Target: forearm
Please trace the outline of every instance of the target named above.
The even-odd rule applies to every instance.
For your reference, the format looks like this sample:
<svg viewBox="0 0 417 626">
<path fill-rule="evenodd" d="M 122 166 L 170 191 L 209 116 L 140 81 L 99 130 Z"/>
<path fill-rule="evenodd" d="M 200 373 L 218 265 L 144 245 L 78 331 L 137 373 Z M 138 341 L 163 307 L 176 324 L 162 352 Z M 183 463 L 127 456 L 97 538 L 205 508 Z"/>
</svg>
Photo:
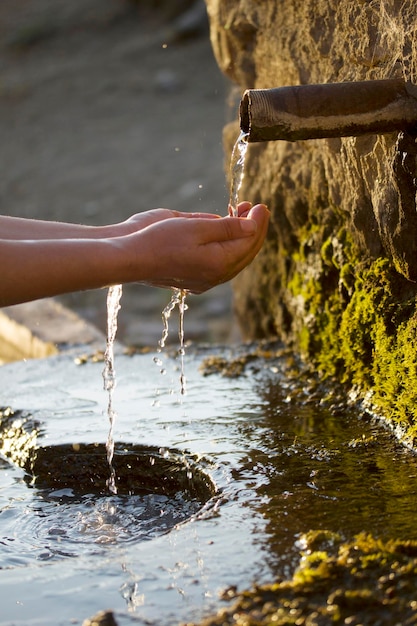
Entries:
<svg viewBox="0 0 417 626">
<path fill-rule="evenodd" d="M 104 226 L 90 226 L 86 225 L 52 221 L 47 221 L 6 216 L 0 216 L 0 239 L 5 240 L 44 240 L 55 239 L 53 240 L 74 238 L 95 239 L 116 236 L 119 234 L 118 225 Z"/>
<path fill-rule="evenodd" d="M 49 297 L 71 292 L 104 287 L 113 284 L 125 282 L 129 279 L 127 256 L 121 243 L 121 238 L 100 240 L 94 239 L 83 239 L 36 241 L 0 241 L 0 306 L 6 306 L 32 300 Z"/>
<path fill-rule="evenodd" d="M 0 237 L 0 307 L 36 299 L 89 289 L 101 288 L 116 284 L 134 282 L 151 284 L 155 286 L 176 287 L 199 293 L 232 278 L 252 261 L 258 252 L 266 235 L 269 213 L 264 205 L 257 205 L 250 210 L 241 203 L 240 208 L 245 216 L 237 218 L 180 214 L 161 209 L 135 216 L 121 224 L 117 234 L 101 238 L 78 236 L 69 239 L 64 235 L 56 238 L 36 237 L 23 238 L 20 233 L 18 239 Z M 17 224 L 11 221 L 8 230 L 9 235 Z M 63 231 L 58 227 L 59 236 Z"/>
</svg>

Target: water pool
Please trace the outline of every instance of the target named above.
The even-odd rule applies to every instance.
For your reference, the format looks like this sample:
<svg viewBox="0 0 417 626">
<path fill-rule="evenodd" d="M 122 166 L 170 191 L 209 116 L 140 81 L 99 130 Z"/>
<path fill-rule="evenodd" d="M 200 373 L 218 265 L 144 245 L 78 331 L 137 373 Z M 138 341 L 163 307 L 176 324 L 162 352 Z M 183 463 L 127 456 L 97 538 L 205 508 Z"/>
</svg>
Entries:
<svg viewBox="0 0 417 626">
<path fill-rule="evenodd" d="M 172 625 L 199 619 L 223 605 L 220 593 L 231 586 L 243 589 L 255 583 L 271 582 L 278 576 L 290 576 L 300 557 L 299 536 L 308 530 L 323 528 L 341 532 L 348 538 L 364 529 L 378 536 L 417 539 L 417 522 L 415 518 L 417 463 L 415 456 L 397 444 L 391 434 L 371 419 L 326 398 L 309 394 L 308 387 L 287 378 L 282 357 L 250 358 L 242 376 L 202 375 L 200 363 L 211 354 L 232 354 L 233 350 L 210 348 L 189 352 L 184 360 L 188 394 L 181 397 L 178 359 L 165 357 L 166 374 L 162 377 L 151 353 L 116 357 L 117 386 L 112 398 L 117 415 L 114 432 L 120 451 L 139 450 L 144 457 L 173 460 L 190 475 L 195 471 L 208 488 L 196 494 L 180 486 L 170 492 L 126 490 L 115 496 L 87 486 L 82 476 L 82 466 L 65 482 L 39 483 L 26 470 L 11 461 L 10 443 L 18 436 L 3 427 L 3 455 L 0 461 L 0 625 L 77 625 L 101 609 L 112 609 L 119 625 L 142 624 Z M 101 451 L 108 434 L 107 396 L 102 387 L 102 363 L 91 360 L 79 366 L 69 355 L 11 364 L 1 367 L 0 407 L 11 406 L 15 414 L 15 429 L 33 438 L 23 448 L 39 448 L 55 466 L 44 474 L 58 479 L 67 474 L 70 463 L 64 453 L 71 449 Z"/>
</svg>

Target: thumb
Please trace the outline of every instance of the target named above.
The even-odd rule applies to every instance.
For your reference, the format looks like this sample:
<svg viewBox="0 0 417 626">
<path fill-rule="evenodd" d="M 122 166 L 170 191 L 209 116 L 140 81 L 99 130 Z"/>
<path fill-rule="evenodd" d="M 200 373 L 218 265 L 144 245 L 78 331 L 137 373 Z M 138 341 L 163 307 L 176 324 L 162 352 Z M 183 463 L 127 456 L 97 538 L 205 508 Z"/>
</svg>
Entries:
<svg viewBox="0 0 417 626">
<path fill-rule="evenodd" d="M 213 241 L 217 241 L 219 242 L 238 239 L 252 236 L 256 233 L 257 227 L 257 223 L 254 219 L 242 218 L 225 217 L 218 220 L 214 220 L 210 222 L 210 228 L 206 229 L 207 238 L 205 242 Z"/>
</svg>

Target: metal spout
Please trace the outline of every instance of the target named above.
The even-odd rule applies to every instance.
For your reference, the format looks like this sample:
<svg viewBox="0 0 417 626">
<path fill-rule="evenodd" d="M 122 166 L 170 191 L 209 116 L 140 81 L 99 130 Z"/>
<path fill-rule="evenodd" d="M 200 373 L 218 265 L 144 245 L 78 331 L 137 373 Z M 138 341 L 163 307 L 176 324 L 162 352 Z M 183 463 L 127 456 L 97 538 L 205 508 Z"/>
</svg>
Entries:
<svg viewBox="0 0 417 626">
<path fill-rule="evenodd" d="M 399 79 L 320 84 L 300 86 L 292 86 L 273 89 L 253 89 L 245 91 L 240 104 L 240 125 L 243 132 L 248 133 L 248 142 L 260 142 L 278 140 L 293 141 L 311 139 L 362 135 L 369 133 L 379 134 L 417 129 L 417 86 Z"/>
</svg>

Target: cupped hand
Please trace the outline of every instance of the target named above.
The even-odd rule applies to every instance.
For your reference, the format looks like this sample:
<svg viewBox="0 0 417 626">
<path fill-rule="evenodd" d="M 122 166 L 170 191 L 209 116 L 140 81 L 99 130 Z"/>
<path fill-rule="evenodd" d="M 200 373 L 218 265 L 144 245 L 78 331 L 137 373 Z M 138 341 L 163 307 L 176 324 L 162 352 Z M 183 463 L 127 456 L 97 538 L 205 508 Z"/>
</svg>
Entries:
<svg viewBox="0 0 417 626">
<path fill-rule="evenodd" d="M 162 208 L 156 208 L 140 213 L 138 213 L 130 217 L 126 220 L 114 226 L 116 230 L 116 236 L 123 236 L 135 233 L 149 226 L 158 222 L 173 218 L 187 218 L 192 217 L 197 218 L 201 217 L 209 219 L 220 217 L 214 214 L 198 213 L 188 213 Z"/>
<path fill-rule="evenodd" d="M 251 208 L 252 208 L 252 203 L 248 201 L 242 201 L 237 205 L 237 209 L 238 217 L 247 217 Z M 233 217 L 233 209 L 231 205 L 229 203 L 228 209 L 228 213 L 229 217 Z"/>
<path fill-rule="evenodd" d="M 129 267 L 129 280 L 145 283 L 161 287 L 177 287 L 196 293 L 200 293 L 231 279 L 252 261 L 259 251 L 266 236 L 269 218 L 269 211 L 264 205 L 259 204 L 251 208 L 250 202 L 239 204 L 239 213 L 242 217 L 224 217 L 202 214 L 180 214 L 154 222 L 128 238 L 131 252 Z"/>
<path fill-rule="evenodd" d="M 123 236 L 135 233 L 153 224 L 166 219 L 170 219 L 174 217 L 178 217 L 178 212 L 162 208 L 157 208 L 133 215 L 126 220 L 116 225 L 118 236 Z"/>
</svg>

